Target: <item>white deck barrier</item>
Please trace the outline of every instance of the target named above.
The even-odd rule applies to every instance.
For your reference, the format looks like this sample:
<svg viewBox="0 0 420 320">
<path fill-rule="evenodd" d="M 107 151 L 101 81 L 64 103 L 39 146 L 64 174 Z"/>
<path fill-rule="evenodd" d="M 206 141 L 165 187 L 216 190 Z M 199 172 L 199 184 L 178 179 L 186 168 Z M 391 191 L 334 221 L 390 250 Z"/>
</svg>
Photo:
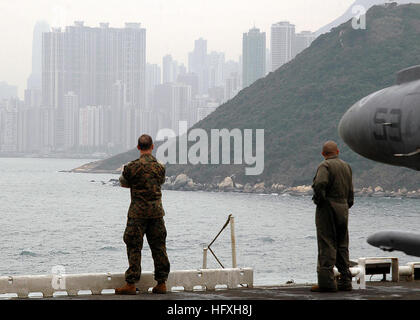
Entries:
<svg viewBox="0 0 420 320">
<path fill-rule="evenodd" d="M 414 281 L 414 273 L 416 266 L 420 266 L 420 262 L 411 262 L 404 266 L 399 266 L 398 258 L 392 257 L 371 257 L 369 258 L 358 258 L 358 265 L 350 268 L 353 278 L 352 284 L 354 289 L 366 289 L 366 266 L 370 264 L 375 264 L 382 263 L 386 262 L 390 260 L 391 264 L 391 278 L 392 282 L 400 282 L 400 276 L 405 276 L 407 281 Z M 340 275 L 337 269 L 334 266 L 334 273 L 336 277 Z"/>
<path fill-rule="evenodd" d="M 42 294 L 43 297 L 53 297 L 55 293 L 66 293 L 70 296 L 76 296 L 82 291 L 89 291 L 94 295 L 102 294 L 104 290 L 111 291 L 116 288 L 124 285 L 125 281 L 124 273 L 60 274 L 58 269 L 56 274 L 33 276 L 18 276 L 0 277 L 0 295 L 8 295 L 15 294 L 22 299 L 33 293 Z M 213 291 L 219 288 L 233 289 L 241 287 L 253 288 L 253 268 L 227 268 L 225 269 L 206 269 L 174 271 L 169 274 L 167 285 L 168 291 L 202 291 L 206 290 Z M 358 258 L 358 265 L 350 268 L 353 278 L 353 289 L 366 289 L 366 266 L 391 261 L 392 282 L 399 282 L 401 277 L 405 277 L 405 281 L 414 281 L 415 268 L 420 268 L 420 262 L 411 262 L 404 266 L 399 266 L 398 259 L 393 257 L 378 257 L 374 258 Z M 156 283 L 152 272 L 144 272 L 136 286 L 140 292 L 148 292 Z M 335 275 L 339 276 L 338 270 L 334 268 Z"/>
<path fill-rule="evenodd" d="M 43 297 L 53 297 L 55 292 L 66 292 L 70 296 L 75 296 L 79 294 L 79 291 L 86 291 L 90 290 L 93 295 L 102 294 L 102 290 L 108 290 L 123 286 L 125 282 L 124 274 L 118 273 L 98 273 L 96 274 L 68 274 L 58 275 L 54 274 L 35 276 L 0 277 L 0 294 L 17 294 L 18 297 L 23 298 L 27 297 L 31 293 L 42 293 Z M 188 291 L 201 290 L 215 290 L 219 287 L 230 289 L 241 287 L 253 288 L 253 269 L 249 268 L 232 268 L 228 269 L 207 269 L 176 271 L 170 272 L 167 283 L 168 291 L 176 289 Z M 140 281 L 136 286 L 140 292 L 147 292 L 157 283 L 154 279 L 153 272 L 143 272 Z"/>
</svg>

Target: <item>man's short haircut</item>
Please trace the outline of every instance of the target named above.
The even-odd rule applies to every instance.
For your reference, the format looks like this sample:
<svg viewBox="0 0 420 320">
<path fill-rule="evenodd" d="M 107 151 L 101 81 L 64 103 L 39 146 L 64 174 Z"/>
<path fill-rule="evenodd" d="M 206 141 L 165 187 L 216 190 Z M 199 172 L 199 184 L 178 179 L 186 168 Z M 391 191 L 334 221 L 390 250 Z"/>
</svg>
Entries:
<svg viewBox="0 0 420 320">
<path fill-rule="evenodd" d="M 146 134 L 144 134 L 140 136 L 138 140 L 138 146 L 140 150 L 148 150 L 152 147 L 153 143 L 152 137 Z"/>
<path fill-rule="evenodd" d="M 327 155 L 335 154 L 337 152 L 338 148 L 337 143 L 334 141 L 328 141 L 323 144 L 323 149 L 322 151 Z"/>
</svg>

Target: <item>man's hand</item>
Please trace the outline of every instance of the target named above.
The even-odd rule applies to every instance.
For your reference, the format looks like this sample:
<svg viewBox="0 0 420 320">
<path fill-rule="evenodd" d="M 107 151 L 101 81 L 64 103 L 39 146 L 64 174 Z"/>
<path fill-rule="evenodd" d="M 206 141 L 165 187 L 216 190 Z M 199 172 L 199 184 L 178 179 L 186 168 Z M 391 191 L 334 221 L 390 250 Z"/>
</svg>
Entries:
<svg viewBox="0 0 420 320">
<path fill-rule="evenodd" d="M 120 186 L 126 188 L 130 188 L 130 187 L 127 180 L 125 179 L 123 175 L 122 174 L 119 178 Z"/>
</svg>

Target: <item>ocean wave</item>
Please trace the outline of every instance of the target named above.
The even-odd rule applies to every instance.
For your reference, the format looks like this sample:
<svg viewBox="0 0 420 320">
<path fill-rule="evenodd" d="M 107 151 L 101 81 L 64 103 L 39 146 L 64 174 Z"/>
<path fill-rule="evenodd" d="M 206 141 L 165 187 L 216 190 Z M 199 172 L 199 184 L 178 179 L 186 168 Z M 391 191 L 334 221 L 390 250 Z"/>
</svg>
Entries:
<svg viewBox="0 0 420 320">
<path fill-rule="evenodd" d="M 102 251 L 119 251 L 119 249 L 115 247 L 111 246 L 106 246 L 99 249 Z"/>
<path fill-rule="evenodd" d="M 269 237 L 261 237 L 256 239 L 263 242 L 270 243 L 275 242 L 275 240 L 273 238 Z"/>
<path fill-rule="evenodd" d="M 68 252 L 59 250 L 57 251 L 50 251 L 49 254 L 52 255 L 67 255 L 71 253 Z"/>
<path fill-rule="evenodd" d="M 24 250 L 22 251 L 21 251 L 19 255 L 24 256 L 26 256 L 35 257 L 39 255 L 35 253 L 30 251 Z"/>
</svg>

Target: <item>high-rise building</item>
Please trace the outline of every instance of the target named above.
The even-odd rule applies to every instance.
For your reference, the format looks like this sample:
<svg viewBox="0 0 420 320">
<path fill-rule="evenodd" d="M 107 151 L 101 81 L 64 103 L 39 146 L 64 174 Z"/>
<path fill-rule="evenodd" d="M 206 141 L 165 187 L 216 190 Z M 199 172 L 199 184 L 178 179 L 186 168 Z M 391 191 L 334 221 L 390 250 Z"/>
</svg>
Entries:
<svg viewBox="0 0 420 320">
<path fill-rule="evenodd" d="M 140 23 L 126 23 L 125 28 L 120 30 L 123 36 L 123 44 L 121 51 L 123 57 L 125 61 L 122 66 L 123 70 L 119 70 L 123 75 L 122 79 L 126 89 L 126 101 L 129 106 L 142 110 L 145 108 L 146 94 L 145 95 L 146 71 L 146 29 L 142 28 Z M 110 105 L 109 104 L 102 104 L 104 105 Z M 116 79 L 120 79 L 117 76 Z"/>
<path fill-rule="evenodd" d="M 191 88 L 191 94 L 192 98 L 195 98 L 198 93 L 199 80 L 197 75 L 194 73 L 187 73 L 185 74 L 180 74 L 177 79 L 177 82 L 180 83 L 187 85 L 189 85 Z"/>
<path fill-rule="evenodd" d="M 8 83 L 4 82 L 0 82 L 0 100 L 8 100 L 12 98 L 16 98 L 17 96 L 18 88 L 17 86 L 9 85 Z"/>
<path fill-rule="evenodd" d="M 113 84 L 112 88 L 111 119 L 111 137 L 110 141 L 113 147 L 117 150 L 121 151 L 125 149 L 124 144 L 124 129 L 123 116 L 125 103 L 124 98 L 124 85 L 120 79 Z"/>
<path fill-rule="evenodd" d="M 156 64 L 147 64 L 146 67 L 146 105 L 148 110 L 152 109 L 153 103 L 153 97 L 154 89 L 157 85 L 161 84 L 161 68 Z"/>
<path fill-rule="evenodd" d="M 155 105 L 154 110 L 158 113 L 159 129 L 170 128 L 177 132 L 179 123 L 179 121 L 190 121 L 192 99 L 191 98 L 191 86 L 179 83 L 167 83 L 157 86 L 155 89 L 155 97 L 154 101 Z"/>
<path fill-rule="evenodd" d="M 172 128 L 177 129 L 179 126 L 179 121 L 188 121 L 188 123 L 190 119 L 191 99 L 191 87 L 187 85 L 177 83 L 172 85 L 172 98 L 171 100 L 170 111 Z M 188 125 L 191 126 L 191 123 Z"/>
<path fill-rule="evenodd" d="M 301 32 L 296 34 L 295 37 L 293 48 L 293 57 L 300 53 L 311 45 L 311 43 L 315 40 L 316 36 L 315 34 L 309 31 L 303 31 Z"/>
<path fill-rule="evenodd" d="M 78 97 L 72 92 L 70 92 L 64 96 L 64 108 L 63 113 L 64 117 L 64 148 L 69 149 L 77 146 L 78 144 L 79 110 L 78 101 Z"/>
<path fill-rule="evenodd" d="M 107 143 L 106 138 L 107 132 L 110 132 L 108 127 L 110 116 L 110 106 L 87 106 L 79 109 L 79 138 L 80 140 L 79 145 L 82 147 L 88 147 L 92 148 L 105 147 Z M 135 109 L 133 108 L 127 108 L 130 109 Z"/>
<path fill-rule="evenodd" d="M 177 77 L 180 77 L 178 76 L 183 75 L 187 74 L 187 70 L 186 66 L 182 63 L 178 66 L 177 73 Z"/>
<path fill-rule="evenodd" d="M 199 83 L 198 94 L 205 94 L 208 92 L 209 84 L 209 73 L 207 49 L 207 41 L 201 38 L 195 41 L 195 45 L 193 51 L 189 53 L 189 57 L 188 61 L 189 67 L 189 72 L 197 74 L 199 79 Z"/>
<path fill-rule="evenodd" d="M 88 106 L 80 108 L 79 119 L 79 142 L 80 146 L 85 147 L 90 147 L 95 145 L 95 120 L 97 112 L 97 107 Z"/>
<path fill-rule="evenodd" d="M 225 80 L 225 91 L 224 95 L 225 101 L 232 99 L 239 92 L 240 88 L 240 80 L 239 73 L 235 72 L 237 73 L 231 73 L 230 77 Z"/>
<path fill-rule="evenodd" d="M 48 23 L 44 21 L 38 21 L 35 25 L 33 33 L 32 52 L 32 71 L 27 81 L 27 90 L 31 90 L 36 89 L 40 90 L 42 86 L 42 42 L 43 32 L 50 32 L 50 27 Z"/>
<path fill-rule="evenodd" d="M 79 108 L 100 106 L 105 109 L 93 109 L 85 110 L 84 119 L 87 114 L 95 114 L 96 119 L 106 113 L 106 107 L 113 106 L 116 110 L 113 115 L 122 114 L 127 107 L 142 110 L 146 109 L 146 30 L 141 27 L 140 23 L 126 23 L 124 28 L 110 28 L 108 23 L 100 23 L 99 27 L 86 27 L 82 21 L 76 21 L 74 25 L 66 27 L 64 31 L 58 28 L 43 34 L 42 65 L 42 103 L 44 107 L 56 109 L 54 131 L 54 148 L 63 150 L 73 144 L 73 137 L 69 137 L 66 126 L 73 127 L 72 107 L 64 111 L 64 106 L 75 105 Z M 109 141 L 121 146 L 124 140 L 123 131 L 125 121 L 120 117 L 110 117 L 109 121 L 118 120 L 116 126 L 109 139 L 116 138 L 116 141 Z M 94 146 L 104 145 L 104 141 L 94 141 Z"/>
<path fill-rule="evenodd" d="M 33 88 L 31 89 L 26 89 L 24 93 L 24 99 L 25 107 L 32 108 L 39 107 L 41 106 L 42 98 L 42 90 L 37 88 Z"/>
<path fill-rule="evenodd" d="M 61 28 L 53 28 L 51 32 L 43 33 L 42 62 L 42 105 L 48 107 L 57 108 L 62 105 L 65 92 L 65 85 L 69 86 L 65 81 L 64 67 L 65 61 L 64 57 L 65 43 L 64 38 L 65 33 L 61 32 Z"/>
<path fill-rule="evenodd" d="M 23 107 L 19 108 L 17 116 L 17 151 L 22 152 L 35 152 L 40 150 L 39 142 L 39 128 L 38 126 L 39 120 L 37 116 L 39 115 L 38 108 L 31 108 Z"/>
<path fill-rule="evenodd" d="M 178 75 L 178 62 L 173 59 L 171 55 L 167 55 L 163 57 L 162 62 L 162 79 L 163 79 L 162 83 L 170 83 L 175 82 Z"/>
<path fill-rule="evenodd" d="M 123 118 L 125 131 L 124 134 L 125 149 L 128 150 L 136 147 L 138 141 L 138 137 L 143 133 L 141 126 L 142 122 L 141 121 L 141 111 L 135 108 L 128 108 L 124 111 Z"/>
<path fill-rule="evenodd" d="M 241 78 L 242 70 L 242 60 L 239 62 L 231 60 L 228 61 L 224 63 L 224 80 L 231 78 L 234 73 L 236 78 L 237 75 L 238 76 Z"/>
<path fill-rule="evenodd" d="M 146 61 L 146 30 L 140 27 L 140 23 L 126 23 L 124 28 L 110 28 L 108 23 L 101 23 L 99 27 L 87 27 L 80 21 L 76 21 L 75 25 L 66 27 L 64 32 L 59 28 L 43 34 L 42 87 L 43 105 L 56 108 L 63 108 L 63 96 L 69 92 L 74 92 L 78 97 L 79 106 L 83 107 L 89 105 L 111 105 L 112 86 L 119 80 L 124 84 L 124 100 L 126 105 L 141 109 L 145 107 L 146 96 L 145 91 Z"/>
<path fill-rule="evenodd" d="M 216 52 L 214 51 L 209 54 L 208 60 L 209 62 L 209 88 L 219 87 L 223 86 L 224 82 L 224 74 L 225 54 L 222 52 Z"/>
<path fill-rule="evenodd" d="M 56 125 L 55 118 L 56 109 L 51 107 L 42 107 L 38 110 L 40 110 L 40 124 L 39 126 L 41 131 L 40 134 L 40 138 L 41 150 L 43 153 L 47 153 L 51 152 L 54 148 L 55 144 L 55 129 Z"/>
<path fill-rule="evenodd" d="M 268 48 L 267 47 L 266 54 L 266 73 L 267 75 L 270 71 L 271 73 L 272 68 L 271 55 L 270 49 Z"/>
<path fill-rule="evenodd" d="M 278 23 L 271 25 L 271 41 L 272 71 L 276 70 L 284 64 L 288 62 L 293 59 L 293 47 L 295 35 L 295 25 L 291 24 L 288 22 L 278 22 Z"/>
<path fill-rule="evenodd" d="M 0 109 L 0 152 L 18 152 L 18 111 L 17 106 L 10 102 L 13 101 L 8 101 L 5 107 Z"/>
<path fill-rule="evenodd" d="M 264 77 L 266 73 L 266 36 L 265 32 L 260 32 L 260 29 L 254 28 L 249 30 L 249 32 L 243 34 L 243 55 L 242 53 L 243 61 L 243 86 L 247 87 L 260 78 Z"/>
<path fill-rule="evenodd" d="M 219 105 L 218 103 L 213 102 L 209 102 L 204 106 L 198 107 L 197 110 L 197 116 L 196 120 L 197 122 L 202 120 L 215 111 Z"/>
</svg>

